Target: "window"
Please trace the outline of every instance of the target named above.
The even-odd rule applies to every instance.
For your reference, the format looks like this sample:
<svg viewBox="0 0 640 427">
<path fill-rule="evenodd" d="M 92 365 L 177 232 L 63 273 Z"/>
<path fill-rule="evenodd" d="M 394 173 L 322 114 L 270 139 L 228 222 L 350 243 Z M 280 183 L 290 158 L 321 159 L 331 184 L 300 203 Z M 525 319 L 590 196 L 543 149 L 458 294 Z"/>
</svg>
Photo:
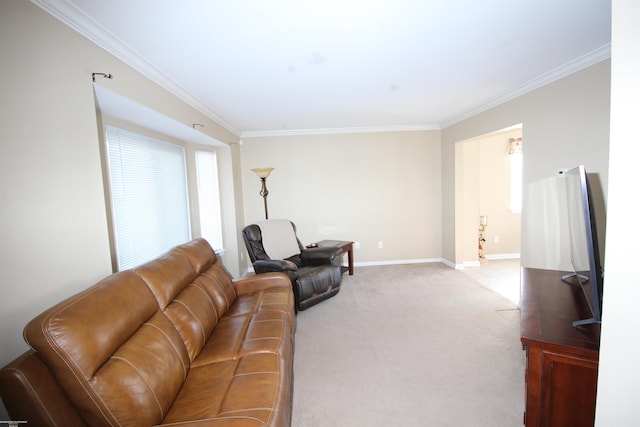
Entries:
<svg viewBox="0 0 640 427">
<path fill-rule="evenodd" d="M 522 188 L 523 184 L 522 179 L 522 165 L 523 161 L 522 144 L 522 138 L 511 138 L 509 141 L 509 148 L 508 152 L 510 161 L 511 177 L 510 211 L 514 213 L 520 213 L 522 208 Z"/>
<path fill-rule="evenodd" d="M 221 251 L 223 247 L 222 235 L 221 214 L 216 153 L 214 151 L 196 150 L 195 155 L 198 200 L 201 234 L 217 252 Z"/>
<path fill-rule="evenodd" d="M 189 217 L 185 161 L 185 151 L 183 147 L 112 127 L 108 125 L 105 130 L 110 183 L 114 238 L 117 257 L 117 269 L 122 270 L 134 267 L 155 257 L 172 247 L 190 240 L 191 235 Z"/>
</svg>

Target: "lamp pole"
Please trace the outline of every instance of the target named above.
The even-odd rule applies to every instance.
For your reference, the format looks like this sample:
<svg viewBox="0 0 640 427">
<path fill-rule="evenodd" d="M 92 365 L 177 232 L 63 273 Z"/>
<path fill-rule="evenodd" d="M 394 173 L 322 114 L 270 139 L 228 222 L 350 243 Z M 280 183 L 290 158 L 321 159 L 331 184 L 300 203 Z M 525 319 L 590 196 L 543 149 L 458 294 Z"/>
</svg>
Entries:
<svg viewBox="0 0 640 427">
<path fill-rule="evenodd" d="M 267 197 L 269 193 L 266 184 L 266 177 L 262 177 L 264 178 L 260 178 L 262 182 L 262 186 L 261 190 L 259 194 L 263 197 L 264 201 L 265 219 L 268 219 L 268 214 Z"/>
<path fill-rule="evenodd" d="M 267 197 L 269 193 L 266 184 L 266 180 L 269 175 L 274 168 L 269 167 L 265 168 L 255 168 L 251 169 L 260 179 L 262 183 L 262 186 L 259 194 L 263 197 L 264 201 L 265 219 L 268 219 L 268 214 Z"/>
</svg>

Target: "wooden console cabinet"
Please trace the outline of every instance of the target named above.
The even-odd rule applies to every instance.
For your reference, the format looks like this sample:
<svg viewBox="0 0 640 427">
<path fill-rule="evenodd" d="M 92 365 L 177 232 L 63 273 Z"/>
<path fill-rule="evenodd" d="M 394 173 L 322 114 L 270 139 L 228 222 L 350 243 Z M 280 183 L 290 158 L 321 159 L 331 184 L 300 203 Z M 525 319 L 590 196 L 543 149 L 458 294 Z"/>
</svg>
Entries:
<svg viewBox="0 0 640 427">
<path fill-rule="evenodd" d="M 572 327 L 573 321 L 592 317 L 582 291 L 577 283 L 571 284 L 563 282 L 560 277 L 567 272 L 527 268 L 523 268 L 521 278 L 521 340 L 526 353 L 526 370 L 525 374 L 526 396 L 524 422 L 525 426 L 548 427 L 577 427 L 594 425 L 599 351 L 600 325 L 596 324 Z"/>
</svg>

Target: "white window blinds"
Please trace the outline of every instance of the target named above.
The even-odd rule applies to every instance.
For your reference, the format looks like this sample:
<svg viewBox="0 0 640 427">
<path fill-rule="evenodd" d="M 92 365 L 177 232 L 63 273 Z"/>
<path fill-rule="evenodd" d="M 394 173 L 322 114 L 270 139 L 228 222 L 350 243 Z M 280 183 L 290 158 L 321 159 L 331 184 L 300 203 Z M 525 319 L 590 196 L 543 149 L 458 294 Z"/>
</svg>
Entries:
<svg viewBox="0 0 640 427">
<path fill-rule="evenodd" d="M 174 246 L 190 240 L 190 233 L 184 147 L 182 147 L 112 127 L 106 126 L 106 136 L 110 181 L 113 222 L 116 246 L 118 271 L 131 268 L 154 258 Z"/>
</svg>

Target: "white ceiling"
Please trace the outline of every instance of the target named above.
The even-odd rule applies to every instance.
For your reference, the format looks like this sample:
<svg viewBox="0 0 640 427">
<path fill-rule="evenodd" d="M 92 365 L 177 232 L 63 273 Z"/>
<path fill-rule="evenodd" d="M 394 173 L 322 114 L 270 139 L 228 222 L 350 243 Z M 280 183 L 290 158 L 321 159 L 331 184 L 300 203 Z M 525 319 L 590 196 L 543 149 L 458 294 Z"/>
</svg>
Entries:
<svg viewBox="0 0 640 427">
<path fill-rule="evenodd" d="M 238 135 L 252 135 L 309 130 L 354 128 L 401 129 L 441 128 L 559 78 L 610 57 L 611 0 L 323 0 L 319 1 L 285 0 L 31 0 Z"/>
</svg>

